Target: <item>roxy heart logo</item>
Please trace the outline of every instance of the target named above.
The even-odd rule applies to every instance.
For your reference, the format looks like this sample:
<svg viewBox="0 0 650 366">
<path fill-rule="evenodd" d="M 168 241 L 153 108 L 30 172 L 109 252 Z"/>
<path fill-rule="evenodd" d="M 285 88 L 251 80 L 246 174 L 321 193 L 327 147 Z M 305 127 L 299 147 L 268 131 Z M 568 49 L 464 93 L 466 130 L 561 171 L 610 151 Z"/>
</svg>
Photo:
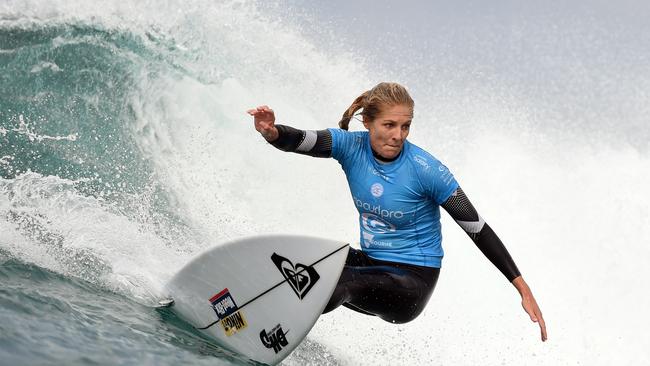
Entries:
<svg viewBox="0 0 650 366">
<path fill-rule="evenodd" d="M 289 260 L 275 253 L 271 257 L 272 260 L 289 284 L 300 300 L 304 298 L 320 277 L 313 267 L 298 263 L 294 264 Z"/>
</svg>

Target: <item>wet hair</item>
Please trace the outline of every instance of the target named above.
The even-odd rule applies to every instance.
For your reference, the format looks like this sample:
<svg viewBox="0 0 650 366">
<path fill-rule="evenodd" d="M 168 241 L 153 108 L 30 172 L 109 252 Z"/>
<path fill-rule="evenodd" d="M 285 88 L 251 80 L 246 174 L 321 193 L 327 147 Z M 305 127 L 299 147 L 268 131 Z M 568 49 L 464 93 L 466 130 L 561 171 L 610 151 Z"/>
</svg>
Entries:
<svg viewBox="0 0 650 366">
<path fill-rule="evenodd" d="M 370 120 L 374 120 L 384 107 L 389 106 L 405 105 L 410 108 L 412 114 L 413 113 L 414 103 L 407 90 L 401 84 L 390 82 L 381 82 L 371 89 L 365 92 L 355 99 L 348 109 L 344 112 L 342 117 L 338 124 L 341 129 L 348 130 L 349 122 L 358 110 L 362 110 L 360 114 Z"/>
</svg>

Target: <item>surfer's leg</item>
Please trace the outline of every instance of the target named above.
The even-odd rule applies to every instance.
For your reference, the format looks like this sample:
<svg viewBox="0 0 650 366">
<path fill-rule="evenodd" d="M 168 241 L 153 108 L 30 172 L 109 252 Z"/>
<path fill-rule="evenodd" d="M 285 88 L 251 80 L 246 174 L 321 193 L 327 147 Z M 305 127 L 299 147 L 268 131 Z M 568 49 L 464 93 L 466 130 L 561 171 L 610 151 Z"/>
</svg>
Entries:
<svg viewBox="0 0 650 366">
<path fill-rule="evenodd" d="M 368 256 L 360 250 L 349 248 L 345 264 L 336 287 L 330 299 L 323 312 L 323 314 L 331 311 L 349 301 L 350 295 L 348 285 L 354 278 L 355 267 L 372 266 L 372 261 Z M 354 307 L 346 306 L 353 310 L 358 311 L 367 315 L 374 315 L 361 310 Z"/>
<path fill-rule="evenodd" d="M 416 318 L 422 311 L 426 305 L 435 287 L 439 273 L 439 268 L 425 268 L 417 272 L 408 268 L 382 265 L 384 266 L 356 267 L 355 280 L 348 284 L 349 298 L 347 302 L 362 311 L 373 314 L 388 322 L 397 323 L 406 323 Z"/>
<path fill-rule="evenodd" d="M 434 268 L 406 265 L 397 263 L 372 260 L 360 251 L 351 251 L 336 288 L 324 312 L 328 312 L 341 305 L 364 314 L 378 316 L 384 320 L 394 323 L 404 323 L 412 320 L 419 315 L 426 305 L 435 287 L 439 274 L 439 268 Z"/>
</svg>

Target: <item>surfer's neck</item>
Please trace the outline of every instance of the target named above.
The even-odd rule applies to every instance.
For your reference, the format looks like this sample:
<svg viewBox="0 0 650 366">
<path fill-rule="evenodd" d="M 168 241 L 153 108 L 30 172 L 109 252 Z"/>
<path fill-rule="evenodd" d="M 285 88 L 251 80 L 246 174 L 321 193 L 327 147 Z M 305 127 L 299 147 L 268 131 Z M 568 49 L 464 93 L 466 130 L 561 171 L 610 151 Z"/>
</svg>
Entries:
<svg viewBox="0 0 650 366">
<path fill-rule="evenodd" d="M 383 157 L 379 154 L 373 149 L 371 148 L 373 156 L 379 163 L 383 163 L 383 164 L 392 162 L 398 159 L 402 152 L 401 152 L 394 157 L 389 159 L 384 157 Z"/>
</svg>

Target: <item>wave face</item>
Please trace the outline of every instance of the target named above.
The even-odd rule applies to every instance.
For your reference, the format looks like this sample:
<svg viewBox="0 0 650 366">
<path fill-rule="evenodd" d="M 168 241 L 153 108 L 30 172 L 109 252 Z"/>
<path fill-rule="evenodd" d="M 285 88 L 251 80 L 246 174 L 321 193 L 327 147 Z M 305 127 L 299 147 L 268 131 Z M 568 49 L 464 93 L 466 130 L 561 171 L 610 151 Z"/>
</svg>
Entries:
<svg viewBox="0 0 650 366">
<path fill-rule="evenodd" d="M 395 326 L 342 310 L 321 318 L 309 338 L 285 364 L 349 364 L 422 363 L 465 364 L 632 363 L 648 359 L 648 322 L 641 312 L 650 305 L 650 295 L 631 290 L 647 285 L 650 232 L 650 169 L 647 89 L 650 85 L 646 25 L 633 22 L 638 16 L 622 11 L 606 22 L 604 5 L 590 17 L 571 22 L 576 6 L 566 14 L 546 9 L 524 9 L 520 19 L 502 8 L 464 19 L 459 9 L 426 7 L 419 12 L 434 12 L 437 22 L 421 20 L 415 13 L 393 13 L 391 17 L 408 16 L 429 34 L 391 32 L 381 45 L 354 35 L 354 27 L 370 26 L 366 20 L 331 17 L 361 10 L 288 2 L 200 1 L 189 3 L 170 1 L 4 1 L 0 6 L 0 273 L 0 356 L 15 363 L 145 363 L 240 364 L 246 362 L 211 346 L 171 314 L 152 311 L 164 283 L 197 252 L 221 240 L 260 233 L 299 233 L 357 242 L 356 214 L 337 162 L 281 153 L 268 146 L 254 131 L 245 109 L 263 103 L 275 108 L 280 122 L 308 129 L 332 128 L 352 99 L 380 80 L 398 80 L 411 87 L 417 105 L 411 140 L 446 162 L 488 222 L 504 239 L 548 315 L 551 345 L 540 345 L 522 314 L 515 294 L 450 220 L 444 217 L 446 258 L 443 277 L 425 313 L 414 323 Z M 604 321 L 609 333 L 601 335 Z"/>
</svg>

